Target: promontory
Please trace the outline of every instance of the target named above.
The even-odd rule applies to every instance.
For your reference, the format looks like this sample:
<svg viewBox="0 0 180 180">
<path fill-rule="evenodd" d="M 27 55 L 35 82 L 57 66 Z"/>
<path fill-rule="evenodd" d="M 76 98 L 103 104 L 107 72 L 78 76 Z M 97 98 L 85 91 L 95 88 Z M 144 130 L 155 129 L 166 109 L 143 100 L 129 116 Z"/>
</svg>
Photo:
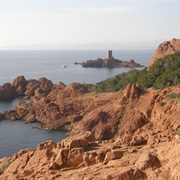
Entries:
<svg viewBox="0 0 180 180">
<path fill-rule="evenodd" d="M 15 79 L 12 84 L 8 83 L 0 87 L 0 99 L 24 96 L 31 99 L 29 103 L 19 102 L 15 109 L 4 113 L 0 113 L 0 120 L 17 120 L 21 119 L 30 122 L 38 121 L 44 125 L 48 129 L 57 129 L 69 130 L 68 137 L 60 142 L 56 143 L 52 141 L 43 142 L 34 149 L 25 149 L 18 152 L 11 157 L 5 157 L 0 159 L 0 179 L 5 180 L 94 180 L 180 180 L 180 123 L 179 119 L 180 115 L 180 51 L 176 48 L 174 53 L 169 54 L 165 53 L 163 57 L 151 61 L 151 65 L 148 70 L 145 68 L 141 70 L 134 69 L 126 73 L 121 74 L 102 82 L 92 85 L 73 83 L 67 86 L 61 82 L 56 85 L 46 78 L 41 78 L 38 80 L 27 80 L 22 76 Z M 163 52 L 167 51 L 169 42 L 161 44 Z M 171 41 L 173 45 L 175 40 Z"/>
</svg>

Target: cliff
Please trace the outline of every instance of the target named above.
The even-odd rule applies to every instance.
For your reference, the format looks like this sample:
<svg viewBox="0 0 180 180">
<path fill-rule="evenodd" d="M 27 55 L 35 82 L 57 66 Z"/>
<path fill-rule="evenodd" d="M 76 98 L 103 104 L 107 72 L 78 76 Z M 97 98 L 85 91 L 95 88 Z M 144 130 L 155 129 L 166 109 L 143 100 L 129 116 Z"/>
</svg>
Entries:
<svg viewBox="0 0 180 180">
<path fill-rule="evenodd" d="M 162 43 L 158 46 L 154 55 L 151 59 L 148 68 L 153 65 L 156 60 L 160 58 L 162 58 L 166 55 L 173 54 L 176 52 L 180 51 L 180 39 L 174 39 L 176 38 L 172 39 L 171 41 L 166 41 Z"/>
</svg>

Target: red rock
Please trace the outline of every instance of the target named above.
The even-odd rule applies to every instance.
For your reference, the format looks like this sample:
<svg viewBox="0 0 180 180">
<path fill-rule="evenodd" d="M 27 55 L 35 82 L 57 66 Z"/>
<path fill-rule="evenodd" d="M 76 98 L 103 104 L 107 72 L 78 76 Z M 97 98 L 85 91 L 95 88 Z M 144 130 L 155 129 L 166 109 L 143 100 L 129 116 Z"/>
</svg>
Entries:
<svg viewBox="0 0 180 180">
<path fill-rule="evenodd" d="M 160 162 L 158 158 L 156 158 L 158 157 L 150 153 L 145 153 L 147 154 L 142 154 L 136 163 L 136 167 L 141 170 L 144 170 L 148 168 L 156 169 L 156 168 L 160 167 Z"/>
<path fill-rule="evenodd" d="M 15 87 L 19 95 L 24 95 L 24 94 L 26 90 L 27 81 L 26 80 L 24 76 L 19 76 L 12 82 L 12 86 Z"/>
<path fill-rule="evenodd" d="M 83 155 L 84 151 L 83 148 L 72 148 L 71 150 L 70 148 L 66 161 L 66 165 L 64 166 L 69 167 L 77 167 L 81 164 L 83 163 Z"/>
<path fill-rule="evenodd" d="M 88 146 L 88 143 L 91 142 L 95 141 L 95 137 L 94 136 L 90 131 L 85 131 L 87 132 L 84 132 L 78 135 L 71 137 L 68 138 L 63 140 L 60 145 L 60 147 L 67 148 L 72 148 L 83 147 L 85 150 Z"/>
<path fill-rule="evenodd" d="M 150 61 L 150 63 L 148 67 L 149 68 L 157 59 L 162 58 L 166 55 L 173 54 L 178 51 L 180 51 L 180 39 L 174 39 L 176 38 L 172 39 L 171 41 L 166 41 L 159 45 L 154 55 Z"/>
<path fill-rule="evenodd" d="M 68 97 L 76 97 L 80 95 L 84 94 L 88 92 L 88 89 L 83 85 L 79 83 L 72 83 L 68 86 L 67 86 L 59 93 L 57 98 L 59 99 L 60 97 L 60 99 Z"/>
<path fill-rule="evenodd" d="M 112 150 L 107 152 L 103 163 L 107 164 L 110 160 L 120 159 L 123 155 L 122 151 L 120 150 Z"/>
<path fill-rule="evenodd" d="M 59 169 L 65 167 L 67 162 L 67 158 L 69 151 L 69 149 L 65 148 L 61 150 L 60 150 L 58 154 L 59 155 L 57 155 L 55 160 L 51 166 L 51 168 Z"/>
<path fill-rule="evenodd" d="M 18 118 L 17 112 L 14 110 L 10 110 L 12 111 L 5 111 L 4 114 L 4 118 L 7 120 L 17 120 Z"/>
<path fill-rule="evenodd" d="M 0 86 L 0 99 L 13 99 L 18 97 L 18 92 L 17 92 L 15 87 L 11 86 L 11 84 L 10 83 L 6 83 L 2 86 Z"/>
<path fill-rule="evenodd" d="M 130 146 L 135 146 L 144 145 L 148 142 L 141 136 L 133 136 L 133 137 L 130 143 Z"/>
</svg>

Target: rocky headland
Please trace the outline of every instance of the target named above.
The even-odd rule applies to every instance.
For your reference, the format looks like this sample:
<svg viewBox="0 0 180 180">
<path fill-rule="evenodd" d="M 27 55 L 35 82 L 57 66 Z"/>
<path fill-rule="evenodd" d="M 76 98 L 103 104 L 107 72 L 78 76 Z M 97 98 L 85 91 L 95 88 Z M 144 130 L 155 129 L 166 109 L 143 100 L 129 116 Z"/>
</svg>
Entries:
<svg viewBox="0 0 180 180">
<path fill-rule="evenodd" d="M 39 144 L 36 149 L 28 149 L 22 150 L 11 157 L 5 157 L 0 160 L 0 179 L 5 180 L 10 180 L 14 179 L 21 180 L 38 179 L 42 180 L 57 179 L 63 180 L 70 179 L 86 179 L 109 180 L 113 179 L 126 180 L 153 179 L 162 180 L 164 179 L 173 180 L 180 178 L 180 124 L 179 120 L 180 114 L 180 85 L 172 86 L 157 90 L 149 88 L 142 91 L 138 84 L 128 84 L 126 88 L 122 91 L 103 93 L 92 92 L 88 90 L 87 86 L 77 83 L 73 83 L 67 86 L 61 82 L 56 85 L 45 78 L 41 78 L 38 80 L 27 80 L 22 76 L 15 78 L 12 84 L 8 83 L 0 87 L 0 95 L 1 99 L 23 96 L 26 98 L 31 98 L 31 102 L 27 103 L 20 101 L 14 110 L 6 112 L 0 114 L 0 119 L 14 120 L 21 119 L 27 122 L 40 121 L 44 127 L 51 129 L 61 129 L 69 131 L 67 138 L 58 143 L 50 141 Z"/>
<path fill-rule="evenodd" d="M 85 62 L 79 63 L 75 62 L 75 64 L 79 64 L 83 66 L 81 67 L 87 67 L 100 68 L 107 67 L 105 68 L 126 67 L 132 68 L 139 67 L 143 67 L 145 66 L 138 64 L 140 63 L 136 63 L 133 59 L 128 61 L 124 61 L 112 58 L 108 59 L 108 58 L 103 59 L 99 58 L 95 60 L 88 60 Z"/>
<path fill-rule="evenodd" d="M 158 46 L 154 55 L 151 59 L 148 68 L 153 65 L 156 60 L 165 56 L 165 55 L 174 54 L 175 52 L 179 52 L 180 50 L 180 39 L 173 38 L 171 41 L 166 41 L 162 43 Z"/>
</svg>

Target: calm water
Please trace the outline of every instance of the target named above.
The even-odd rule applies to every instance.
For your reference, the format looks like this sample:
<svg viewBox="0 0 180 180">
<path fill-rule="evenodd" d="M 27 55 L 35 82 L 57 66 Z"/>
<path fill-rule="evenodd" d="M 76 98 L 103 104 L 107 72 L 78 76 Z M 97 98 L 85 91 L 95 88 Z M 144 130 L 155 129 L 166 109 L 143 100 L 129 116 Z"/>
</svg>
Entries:
<svg viewBox="0 0 180 180">
<path fill-rule="evenodd" d="M 11 156 L 15 153 L 22 149 L 29 148 L 34 148 L 40 143 L 48 140 L 52 140 L 56 142 L 60 141 L 66 137 L 66 132 L 64 131 L 56 131 L 44 130 L 46 129 L 40 130 L 34 127 L 40 126 L 40 123 L 33 123 L 25 124 L 25 121 L 20 120 L 16 121 L 4 120 L 0 122 L 0 158 L 6 156 Z M 8 100 L 0 101 L 0 112 L 3 112 L 7 110 L 12 110 L 17 104 L 20 100 L 21 99 L 17 99 L 13 100 Z"/>
<path fill-rule="evenodd" d="M 12 82 L 16 77 L 20 75 L 24 75 L 26 79 L 38 79 L 41 77 L 45 77 L 51 80 L 57 84 L 60 80 L 67 85 L 72 82 L 89 83 L 96 83 L 98 82 L 114 76 L 123 72 L 126 72 L 130 70 L 130 68 L 116 68 L 112 69 L 104 68 L 83 68 L 79 65 L 74 65 L 74 61 L 81 62 L 92 59 L 97 59 L 98 57 L 102 58 L 106 58 L 106 51 L 92 51 L 87 51 L 0 51 L 0 84 L 8 82 Z M 133 59 L 137 62 L 145 66 L 149 64 L 150 59 L 154 53 L 154 50 L 119 50 L 113 51 L 113 56 L 118 59 L 123 60 L 128 60 Z M 63 64 L 67 66 L 67 68 L 62 68 Z"/>
<path fill-rule="evenodd" d="M 112 69 L 104 68 L 83 68 L 79 65 L 74 65 L 74 61 L 81 62 L 92 59 L 102 58 L 106 58 L 106 51 L 92 51 L 87 51 L 0 51 L 0 85 L 1 85 L 7 82 L 12 82 L 16 77 L 20 75 L 24 75 L 26 79 L 38 79 L 41 77 L 45 77 L 49 79 L 54 83 L 62 82 L 68 85 L 72 82 L 89 83 L 96 83 L 121 73 L 131 70 L 130 68 L 116 68 Z M 65 132 L 59 131 L 54 131 L 34 129 L 33 127 L 39 126 L 39 123 L 26 124 L 22 121 L 0 121 L 0 158 L 4 156 L 10 156 L 17 152 L 21 149 L 28 148 L 34 148 L 41 142 L 48 140 L 52 140 L 58 142 L 65 138 Z M 118 59 L 123 60 L 128 60 L 133 59 L 137 62 L 145 66 L 149 65 L 150 58 L 154 55 L 154 50 L 119 50 L 113 51 L 113 56 Z M 0 101 L 0 112 L 13 109 L 20 100 L 16 99 L 12 101 Z M 67 68 L 62 68 L 63 64 L 67 66 Z"/>
<path fill-rule="evenodd" d="M 27 124 L 26 125 L 24 121 L 13 121 L 3 120 L 5 121 L 0 121 L 0 134 L 1 138 L 0 143 L 0 158 L 6 156 L 11 156 L 15 153 L 22 149 L 30 148 L 34 148 L 40 143 L 48 140 L 52 140 L 56 142 L 60 141 L 66 137 L 66 132 L 61 131 L 45 130 L 46 129 L 40 130 L 33 127 L 37 127 L 41 124 L 37 123 L 33 123 Z"/>
</svg>

